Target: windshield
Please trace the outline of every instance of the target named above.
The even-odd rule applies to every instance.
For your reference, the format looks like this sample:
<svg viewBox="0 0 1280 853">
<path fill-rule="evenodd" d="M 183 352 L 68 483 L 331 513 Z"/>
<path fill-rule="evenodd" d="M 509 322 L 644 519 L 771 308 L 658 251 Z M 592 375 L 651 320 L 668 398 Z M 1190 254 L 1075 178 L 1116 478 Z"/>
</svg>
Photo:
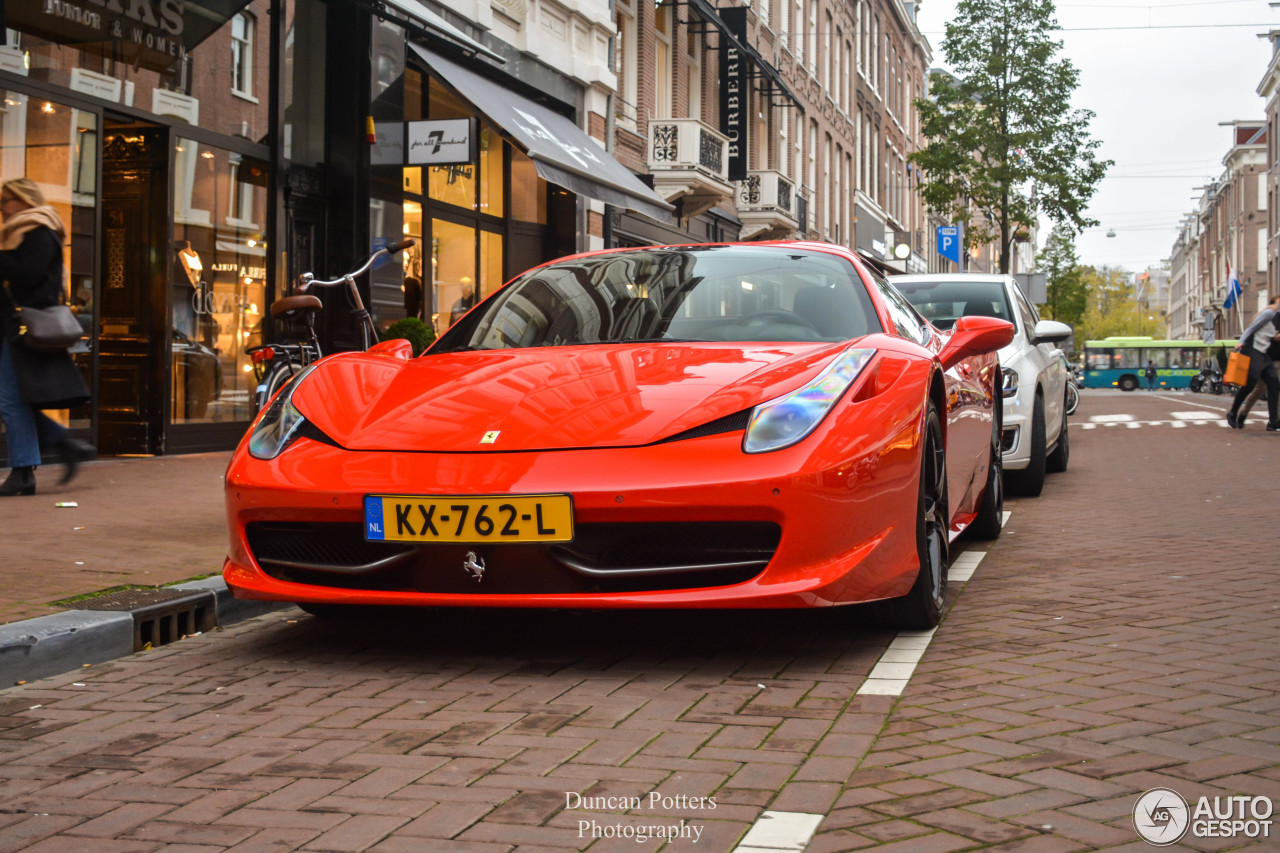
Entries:
<svg viewBox="0 0 1280 853">
<path fill-rule="evenodd" d="M 893 278 L 892 283 L 912 304 L 923 315 L 939 329 L 951 329 L 960 316 L 985 316 L 994 317 L 1013 322 L 1004 285 L 997 281 L 948 280 L 944 281 L 904 281 L 900 278 Z"/>
<path fill-rule="evenodd" d="M 530 271 L 502 289 L 446 332 L 430 351 L 434 353 L 472 349 L 496 349 L 667 340 L 749 342 L 841 341 L 881 330 L 870 296 L 850 261 L 830 254 L 782 247 L 714 246 L 710 247 L 670 247 L 622 251 L 563 261 Z"/>
</svg>

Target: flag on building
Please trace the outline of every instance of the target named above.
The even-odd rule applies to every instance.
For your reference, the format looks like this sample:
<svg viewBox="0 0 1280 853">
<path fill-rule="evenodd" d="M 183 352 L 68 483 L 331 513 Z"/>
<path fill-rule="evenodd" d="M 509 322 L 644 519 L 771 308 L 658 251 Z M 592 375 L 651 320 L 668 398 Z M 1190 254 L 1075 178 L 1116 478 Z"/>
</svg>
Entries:
<svg viewBox="0 0 1280 853">
<path fill-rule="evenodd" d="M 1242 294 L 1242 290 L 1241 283 L 1228 262 L 1227 265 L 1227 293 L 1224 302 L 1224 309 L 1231 309 Z"/>
</svg>

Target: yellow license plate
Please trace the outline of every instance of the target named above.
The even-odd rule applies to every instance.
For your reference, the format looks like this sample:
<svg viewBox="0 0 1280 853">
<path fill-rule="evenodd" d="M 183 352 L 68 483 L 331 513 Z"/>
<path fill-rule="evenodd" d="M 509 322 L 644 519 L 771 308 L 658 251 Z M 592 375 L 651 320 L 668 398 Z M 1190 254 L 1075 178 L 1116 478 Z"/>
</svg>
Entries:
<svg viewBox="0 0 1280 853">
<path fill-rule="evenodd" d="M 567 542 L 573 539 L 573 510 L 571 496 L 565 495 L 433 496 L 369 495 L 364 498 L 366 539 L 374 541 L 491 543 L 514 542 Z"/>
</svg>

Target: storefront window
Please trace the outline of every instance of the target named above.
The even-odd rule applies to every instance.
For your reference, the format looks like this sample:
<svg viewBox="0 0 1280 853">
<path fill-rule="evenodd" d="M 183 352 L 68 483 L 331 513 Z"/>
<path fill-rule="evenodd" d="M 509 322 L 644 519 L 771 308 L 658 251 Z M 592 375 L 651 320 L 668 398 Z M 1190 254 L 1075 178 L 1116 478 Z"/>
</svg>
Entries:
<svg viewBox="0 0 1280 853">
<path fill-rule="evenodd" d="M 437 308 L 433 321 L 436 333 L 440 334 L 475 304 L 476 298 L 476 229 L 434 218 L 431 222 L 432 230 L 432 281 L 433 303 Z"/>
<path fill-rule="evenodd" d="M 251 363 L 243 350 L 262 342 L 265 301 L 266 249 L 262 242 L 267 200 L 265 165 L 255 159 L 180 137 L 174 150 L 174 248 L 169 291 L 171 311 L 171 394 L 173 423 L 247 421 L 252 415 L 253 376 Z"/>
<path fill-rule="evenodd" d="M 463 165 L 437 166 L 427 167 L 430 198 L 434 201 L 465 208 L 471 210 L 475 208 L 475 167 L 472 163 Z"/>
<path fill-rule="evenodd" d="M 488 231 L 482 231 L 480 237 L 480 298 L 485 298 L 503 285 L 503 239 L 501 234 Z"/>
<path fill-rule="evenodd" d="M 423 282 L 429 280 L 424 275 L 424 252 L 422 225 L 422 204 L 407 201 L 404 205 L 404 236 L 414 238 L 416 245 L 403 251 L 401 263 L 403 267 L 405 315 L 418 318 L 430 323 L 434 310 L 431 290 L 423 287 Z"/>
<path fill-rule="evenodd" d="M 512 147 L 511 177 L 512 189 L 511 193 L 513 218 L 520 221 L 546 225 L 547 184 L 537 173 L 535 163 L 522 152 Z"/>
<path fill-rule="evenodd" d="M 233 0 L 229 3 L 89 4 L 73 19 L 66 4 L 35 0 L 6 0 L 7 26 L 18 34 L 16 42 L 0 60 L 0 67 L 28 78 L 186 122 L 215 132 L 264 141 L 268 132 L 267 93 L 269 39 L 258 37 L 256 22 L 268 20 L 269 0 Z"/>
<path fill-rule="evenodd" d="M 482 125 L 479 141 L 480 161 L 480 212 L 499 217 L 504 215 L 503 197 L 505 184 L 504 180 L 503 155 L 505 144 L 499 133 L 488 125 Z"/>
<path fill-rule="evenodd" d="M 38 184 L 47 203 L 55 209 L 69 230 L 69 243 L 63 250 L 69 285 L 67 298 L 87 337 L 72 350 L 87 382 L 90 377 L 90 349 L 96 324 L 94 276 L 97 167 L 97 115 L 54 101 L 13 91 L 0 91 L 0 182 L 26 176 Z M 87 406 L 70 411 L 46 412 L 63 424 L 78 428 L 89 426 L 90 410 Z"/>
</svg>

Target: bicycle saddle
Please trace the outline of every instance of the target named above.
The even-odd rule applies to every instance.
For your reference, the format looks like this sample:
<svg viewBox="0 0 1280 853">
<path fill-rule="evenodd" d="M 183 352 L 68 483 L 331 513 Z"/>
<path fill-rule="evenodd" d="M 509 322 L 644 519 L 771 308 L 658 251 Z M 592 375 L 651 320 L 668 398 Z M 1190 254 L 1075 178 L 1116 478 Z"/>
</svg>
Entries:
<svg viewBox="0 0 1280 853">
<path fill-rule="evenodd" d="M 322 309 L 322 302 L 318 297 L 308 294 L 283 297 L 273 302 L 270 307 L 271 318 L 275 319 L 295 311 L 318 311 Z"/>
</svg>

